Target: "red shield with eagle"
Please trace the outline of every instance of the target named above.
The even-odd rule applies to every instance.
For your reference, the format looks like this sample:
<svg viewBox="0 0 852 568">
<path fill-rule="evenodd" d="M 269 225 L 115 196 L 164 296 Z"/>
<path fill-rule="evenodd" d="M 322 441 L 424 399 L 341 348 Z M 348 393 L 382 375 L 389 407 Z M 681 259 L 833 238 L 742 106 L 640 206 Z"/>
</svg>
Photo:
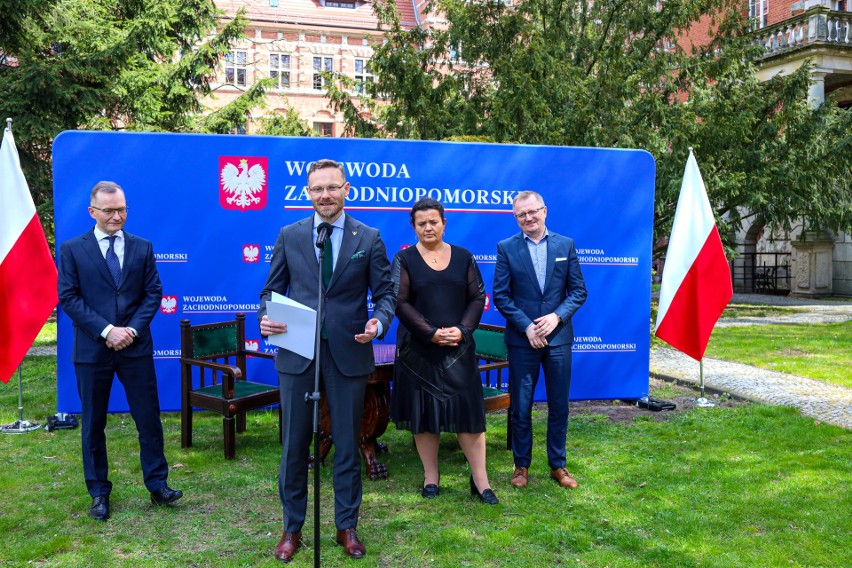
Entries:
<svg viewBox="0 0 852 568">
<path fill-rule="evenodd" d="M 244 244 L 242 248 L 243 261 L 247 263 L 257 263 L 259 260 L 260 252 L 260 248 L 258 244 Z"/>
<path fill-rule="evenodd" d="M 171 296 L 162 296 L 160 309 L 161 313 L 166 314 L 173 314 L 177 312 L 177 296 L 169 295 Z"/>
</svg>

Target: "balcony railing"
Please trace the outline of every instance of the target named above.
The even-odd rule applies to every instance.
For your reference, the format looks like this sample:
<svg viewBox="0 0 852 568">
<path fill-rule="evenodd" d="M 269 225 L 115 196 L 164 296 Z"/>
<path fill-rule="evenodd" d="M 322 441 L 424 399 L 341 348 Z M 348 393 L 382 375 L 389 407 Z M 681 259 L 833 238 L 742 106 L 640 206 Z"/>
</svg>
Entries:
<svg viewBox="0 0 852 568">
<path fill-rule="evenodd" d="M 831 11 L 823 7 L 814 7 L 805 12 L 783 22 L 755 31 L 755 40 L 765 47 L 765 58 L 808 46 L 825 45 L 852 46 L 852 13 L 846 12 Z"/>
</svg>

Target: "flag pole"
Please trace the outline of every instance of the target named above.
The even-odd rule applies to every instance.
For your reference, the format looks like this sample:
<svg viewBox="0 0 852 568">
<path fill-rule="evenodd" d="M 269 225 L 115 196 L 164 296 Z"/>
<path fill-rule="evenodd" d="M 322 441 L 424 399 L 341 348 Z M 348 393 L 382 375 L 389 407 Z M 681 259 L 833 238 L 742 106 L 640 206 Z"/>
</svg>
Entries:
<svg viewBox="0 0 852 568">
<path fill-rule="evenodd" d="M 22 380 L 22 362 L 18 367 L 18 393 L 19 403 L 18 407 L 19 415 L 19 419 L 11 424 L 0 425 L 0 432 L 5 433 L 25 433 L 37 429 L 39 426 L 38 422 L 32 423 L 24 419 Z M 5 119 L 7 124 L 6 128 L 11 134 L 13 119 L 9 117 Z"/>
<path fill-rule="evenodd" d="M 703 357 L 699 362 L 699 377 L 700 397 L 697 399 L 695 401 L 697 407 L 705 408 L 717 406 L 714 402 L 709 400 L 705 398 L 704 376 Z"/>
<path fill-rule="evenodd" d="M 22 390 L 22 368 L 23 364 L 18 366 L 18 393 L 19 403 L 18 407 L 19 413 L 19 418 L 17 421 L 10 424 L 0 426 L 0 432 L 10 434 L 16 434 L 25 433 L 39 428 L 38 422 L 32 423 L 24 419 L 24 412 Z M 6 119 L 10 122 L 12 119 Z"/>
</svg>

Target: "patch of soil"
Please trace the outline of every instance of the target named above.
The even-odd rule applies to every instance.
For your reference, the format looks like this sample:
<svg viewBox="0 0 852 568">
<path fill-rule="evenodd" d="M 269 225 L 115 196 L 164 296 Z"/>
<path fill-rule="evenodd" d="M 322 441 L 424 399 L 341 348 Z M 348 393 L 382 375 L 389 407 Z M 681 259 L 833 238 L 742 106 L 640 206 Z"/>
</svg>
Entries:
<svg viewBox="0 0 852 568">
<path fill-rule="evenodd" d="M 817 356 L 815 354 L 803 351 L 793 348 L 788 348 L 780 351 L 779 355 L 786 357 L 796 357 L 813 358 Z"/>
<path fill-rule="evenodd" d="M 614 422 L 629 422 L 640 416 L 649 416 L 660 421 L 668 419 L 672 414 L 689 411 L 696 408 L 695 400 L 700 396 L 700 390 L 691 386 L 678 383 L 672 383 L 651 377 L 649 385 L 650 396 L 676 404 L 676 409 L 669 411 L 654 411 L 637 407 L 634 401 L 609 400 L 572 401 L 570 405 L 571 415 L 575 417 L 586 415 L 602 415 Z M 705 398 L 714 402 L 717 406 L 726 408 L 741 406 L 750 402 L 735 399 L 726 395 L 710 392 L 705 389 Z M 538 410 L 546 411 L 547 407 L 546 403 L 535 403 Z"/>
</svg>

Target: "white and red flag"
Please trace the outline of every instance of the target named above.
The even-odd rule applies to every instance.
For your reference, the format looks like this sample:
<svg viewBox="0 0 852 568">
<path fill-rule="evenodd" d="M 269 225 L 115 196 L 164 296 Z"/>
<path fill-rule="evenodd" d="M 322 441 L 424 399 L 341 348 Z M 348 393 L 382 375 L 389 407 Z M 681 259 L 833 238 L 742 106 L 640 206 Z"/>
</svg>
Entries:
<svg viewBox="0 0 852 568">
<path fill-rule="evenodd" d="M 713 328 L 733 294 L 731 273 L 702 178 L 696 161 L 690 148 L 668 246 L 661 286 L 655 335 L 687 355 L 699 361 L 703 358 Z"/>
<path fill-rule="evenodd" d="M 22 170 L 11 129 L 6 127 L 0 147 L 0 381 L 7 382 L 11 378 L 58 302 L 57 289 L 57 271 Z"/>
</svg>

